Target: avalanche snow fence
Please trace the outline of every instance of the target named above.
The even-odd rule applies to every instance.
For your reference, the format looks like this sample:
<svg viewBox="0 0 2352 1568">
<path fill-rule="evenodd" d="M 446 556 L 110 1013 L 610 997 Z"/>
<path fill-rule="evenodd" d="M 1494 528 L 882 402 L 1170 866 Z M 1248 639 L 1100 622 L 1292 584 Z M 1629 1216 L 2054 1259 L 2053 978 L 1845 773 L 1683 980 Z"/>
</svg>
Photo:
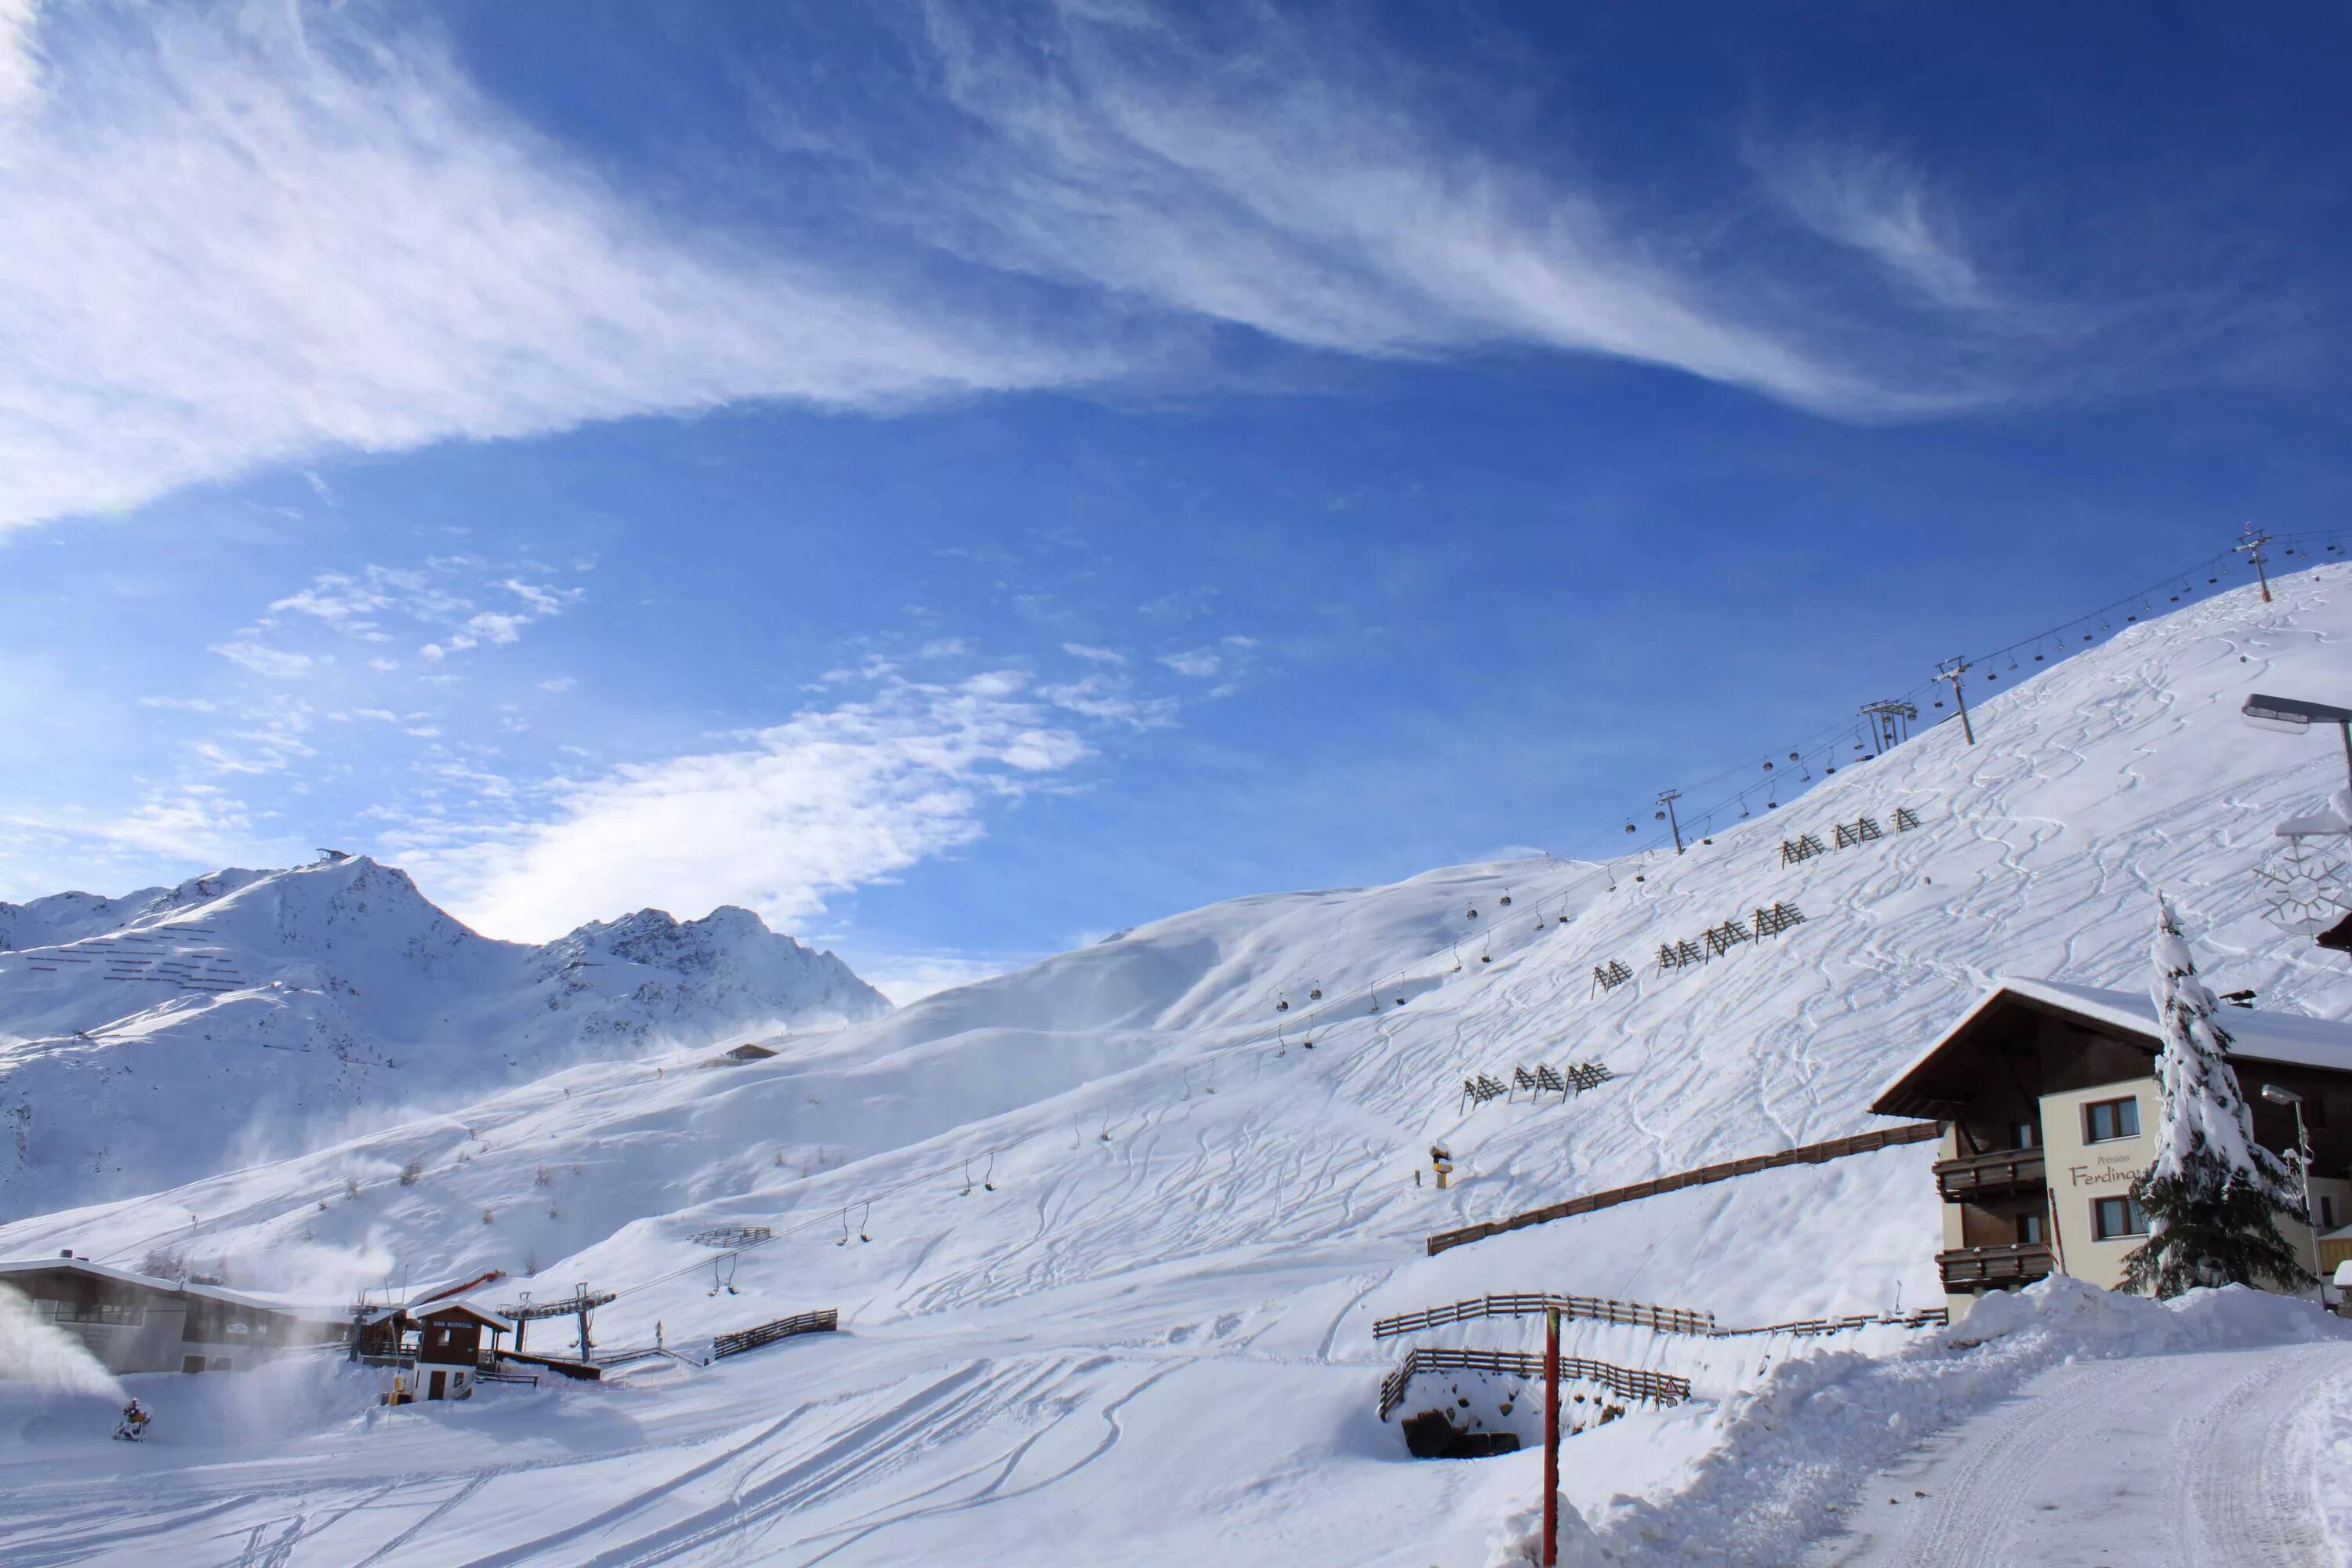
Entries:
<svg viewBox="0 0 2352 1568">
<path fill-rule="evenodd" d="M 837 1310 L 829 1309 L 784 1318 L 744 1331 L 719 1335 L 713 1339 L 712 1353 L 714 1360 L 761 1347 L 784 1338 L 812 1332 L 830 1332 L 837 1330 Z"/>
<path fill-rule="evenodd" d="M 1622 1187 L 1580 1196 L 1493 1221 L 1432 1235 L 1426 1244 L 1429 1256 L 1511 1231 L 1691 1187 L 1718 1182 L 1777 1167 L 1822 1163 L 1897 1145 L 1932 1141 L 1942 1136 L 1943 1123 L 1927 1121 L 1697 1168 Z"/>
</svg>

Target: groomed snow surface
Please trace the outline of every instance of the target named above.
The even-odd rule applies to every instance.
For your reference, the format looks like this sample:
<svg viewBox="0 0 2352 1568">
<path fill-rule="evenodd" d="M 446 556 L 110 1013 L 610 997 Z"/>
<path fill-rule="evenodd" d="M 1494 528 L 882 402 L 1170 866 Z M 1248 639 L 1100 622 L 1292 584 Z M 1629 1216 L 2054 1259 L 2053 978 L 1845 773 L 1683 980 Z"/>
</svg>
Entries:
<svg viewBox="0 0 2352 1568">
<path fill-rule="evenodd" d="M 1877 1086 L 2002 975 L 2141 988 L 2158 887 L 2173 898 L 2209 984 L 2258 989 L 2263 1009 L 2339 1018 L 2352 1006 L 2352 970 L 2263 918 L 2273 824 L 2325 800 L 2342 767 L 2332 743 L 2251 732 L 2234 712 L 2250 690 L 2334 691 L 2352 621 L 2338 568 L 2281 584 L 2273 606 L 2239 592 L 2133 629 L 1977 707 L 1979 746 L 1943 726 L 1679 858 L 1458 867 L 1385 889 L 1252 898 L 1141 926 L 1108 942 L 726 1067 L 705 1047 L 571 1067 L 449 1112 L 173 1189 L 0 1227 L 0 1255 L 76 1250 L 125 1264 L 163 1247 L 243 1286 L 324 1296 L 500 1266 L 544 1300 L 584 1280 L 625 1293 L 597 1316 L 599 1345 L 702 1348 L 711 1334 L 814 1307 L 837 1307 L 844 1329 L 703 1366 L 644 1362 L 604 1387 L 487 1388 L 470 1404 L 373 1411 L 373 1381 L 328 1366 L 126 1381 L 158 1414 L 147 1444 L 109 1444 L 110 1409 L 62 1394 L 0 1394 L 0 1561 L 460 1563 L 1481 1564 L 1510 1561 L 1537 1490 L 1538 1456 L 1419 1463 L 1372 1411 L 1377 1382 L 1410 1343 L 1533 1349 L 1535 1323 L 1486 1321 L 1375 1342 L 1374 1318 L 1492 1291 L 1557 1290 L 1710 1310 L 1732 1325 L 1934 1305 L 1938 1209 L 1925 1144 L 1689 1190 L 1425 1257 L 1425 1234 L 1601 1187 L 1884 1125 L 1865 1109 Z M 2308 1449 L 2346 1446 L 2335 1322 L 2308 1305 L 2225 1291 L 2158 1306 L 2055 1282 L 1945 1330 L 1707 1340 L 1574 1323 L 1569 1352 L 1688 1377 L 1691 1404 L 1587 1426 L 1562 1461 L 1588 1561 L 1773 1563 L 1873 1544 L 1846 1531 L 1882 1468 L 2074 1355 L 2142 1373 L 2167 1356 L 2308 1344 Z M 1619 1076 L 1580 1097 L 1461 1107 L 1465 1076 L 1601 1061 Z M 1429 1375 L 1406 1401 L 1529 1433 L 1537 1401 L 1504 1380 Z M 1695 969 L 1661 972 L 1656 947 L 1780 900 L 1805 921 Z M 1883 838 L 1784 867 L 1780 840 L 1869 815 Z M 769 1226 L 719 1295 L 700 1228 Z M 1461 1168 L 1445 1194 L 1413 1181 L 1440 1139 Z M 1592 968 L 1615 958 L 1637 979 L 1596 994 Z M 2341 1499 L 2311 1504 L 2322 1530 L 2352 1517 Z"/>
</svg>

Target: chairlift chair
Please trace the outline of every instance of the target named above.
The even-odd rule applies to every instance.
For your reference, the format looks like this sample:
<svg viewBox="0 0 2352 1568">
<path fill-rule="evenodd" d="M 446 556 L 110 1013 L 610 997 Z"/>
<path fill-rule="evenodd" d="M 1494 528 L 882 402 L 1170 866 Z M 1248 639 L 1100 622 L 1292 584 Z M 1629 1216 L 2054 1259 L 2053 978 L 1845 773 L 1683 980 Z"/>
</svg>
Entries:
<svg viewBox="0 0 2352 1568">
<path fill-rule="evenodd" d="M 871 1237 L 867 1231 L 867 1221 L 870 1217 L 871 1203 L 867 1202 L 861 1215 L 858 1237 L 860 1243 L 870 1243 Z"/>
</svg>

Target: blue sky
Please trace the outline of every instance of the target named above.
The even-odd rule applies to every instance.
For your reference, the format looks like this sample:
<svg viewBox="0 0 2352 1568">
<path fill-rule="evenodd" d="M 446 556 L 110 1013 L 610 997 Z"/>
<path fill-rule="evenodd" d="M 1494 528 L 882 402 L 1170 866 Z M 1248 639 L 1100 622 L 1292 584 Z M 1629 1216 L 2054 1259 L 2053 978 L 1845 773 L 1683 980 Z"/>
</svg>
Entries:
<svg viewBox="0 0 2352 1568">
<path fill-rule="evenodd" d="M 675 7 L 0 5 L 0 898 L 131 887 L 332 846 L 383 855 L 483 930 L 531 939 L 648 903 L 685 915 L 744 902 L 905 992 L 1232 894 L 1385 879 L 1517 846 L 1592 854 L 1662 789 L 1776 754 L 1959 651 L 1998 647 L 2223 547 L 2250 519 L 2282 532 L 2336 526 L 2347 498 L 2343 288 L 2351 118 L 2333 73 L 2352 25 L 2315 9 L 1918 13 L 1915 7 L 1346 5 Z"/>
</svg>

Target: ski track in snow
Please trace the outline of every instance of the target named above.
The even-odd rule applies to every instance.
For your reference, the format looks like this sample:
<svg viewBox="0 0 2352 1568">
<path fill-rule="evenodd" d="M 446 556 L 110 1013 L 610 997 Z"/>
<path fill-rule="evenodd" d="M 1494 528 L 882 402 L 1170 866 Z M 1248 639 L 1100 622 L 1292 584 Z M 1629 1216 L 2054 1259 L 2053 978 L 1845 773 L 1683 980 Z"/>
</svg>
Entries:
<svg viewBox="0 0 2352 1568">
<path fill-rule="evenodd" d="M 709 1068 L 700 1053 L 579 1068 L 443 1116 L 138 1199 L 0 1226 L 0 1254 L 76 1249 L 130 1263 L 158 1238 L 236 1260 L 244 1283 L 277 1262 L 335 1268 L 331 1291 L 539 1262 L 541 1296 L 583 1279 L 627 1291 L 597 1318 L 601 1342 L 685 1345 L 797 1310 L 837 1305 L 844 1330 L 699 1368 L 636 1369 L 601 1388 L 487 1389 L 471 1405 L 365 1415 L 367 1384 L 317 1368 L 311 1391 L 239 1415 L 220 1379 L 133 1379 L 159 1427 L 137 1448 L 84 1440 L 102 1412 L 0 1397 L 0 1561 L 282 1559 L 288 1567 L 767 1563 L 1192 1563 L 1239 1541 L 1265 1562 L 1476 1568 L 1503 1514 L 1533 1492 L 1533 1454 L 1463 1466 L 1415 1464 L 1370 1409 L 1377 1380 L 1405 1347 L 1370 1339 L 1373 1318 L 1490 1291 L 1558 1289 L 1709 1310 L 1735 1325 L 1917 1305 L 1937 1300 L 1932 1149 L 1917 1145 L 1672 1194 L 1426 1258 L 1425 1235 L 1586 1191 L 1873 1127 L 1869 1095 L 2001 973 L 2139 985 L 2158 885 L 2179 900 L 2210 984 L 2259 988 L 2265 1007 L 2340 1016 L 2352 1009 L 2352 975 L 2264 923 L 2255 869 L 2273 850 L 2269 826 L 2336 785 L 2334 745 L 2254 734 L 2234 717 L 2245 691 L 2340 680 L 2342 569 L 2285 580 L 2273 607 L 2236 593 L 2147 624 L 1980 703 L 1975 752 L 1948 725 L 1692 849 L 1594 866 L 1539 861 L 1450 868 L 1386 889 L 1248 899 L 1172 919 L 740 1067 Z M 1571 1323 L 1568 1352 L 1688 1375 L 1699 1399 L 1674 1420 L 1643 1412 L 1573 1439 L 1564 1486 L 1588 1513 L 1618 1493 L 1670 1500 L 1711 1430 L 1708 1415 L 1789 1360 L 1910 1343 L 1893 1329 L 1822 1341 L 1709 1342 Z M 1458 1108 L 1464 1077 L 1587 1059 L 1620 1075 L 1580 1097 Z M 1696 968 L 1661 973 L 1656 946 L 1781 900 L 1806 921 Z M 716 1296 L 698 1228 L 770 1225 L 778 1239 L 740 1257 L 737 1296 Z M 1884 838 L 1783 867 L 1780 839 L 1868 814 Z M 1422 1342 L 1527 1350 L 1539 1325 L 1485 1321 Z M 1413 1184 L 1437 1139 L 1458 1157 L 1451 1191 Z M 965 1156 L 993 1149 L 995 1192 L 961 1192 Z M 1593 996 L 1592 967 L 1614 958 L 1635 981 Z M 2253 1393 L 2232 1430 L 2273 1417 L 2276 1400 Z"/>
</svg>

